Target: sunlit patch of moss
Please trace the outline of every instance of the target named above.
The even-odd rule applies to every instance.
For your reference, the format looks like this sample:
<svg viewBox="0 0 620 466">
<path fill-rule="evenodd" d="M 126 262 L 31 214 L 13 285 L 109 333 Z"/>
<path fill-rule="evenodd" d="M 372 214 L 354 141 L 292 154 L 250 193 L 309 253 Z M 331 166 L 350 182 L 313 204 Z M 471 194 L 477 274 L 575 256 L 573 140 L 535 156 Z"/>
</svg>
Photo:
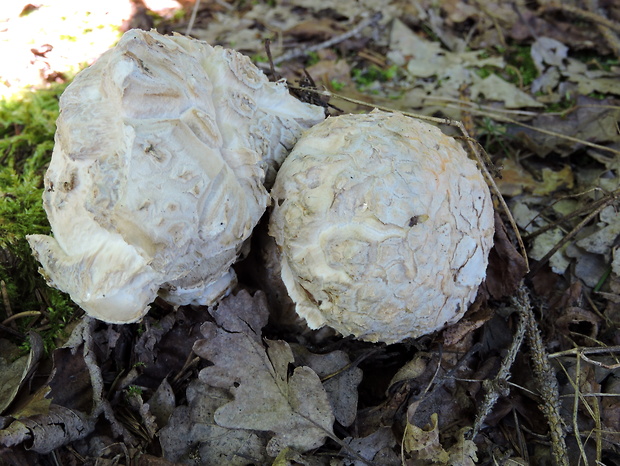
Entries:
<svg viewBox="0 0 620 466">
<path fill-rule="evenodd" d="M 25 238 L 27 234 L 49 234 L 51 229 L 42 206 L 43 176 L 51 157 L 56 119 L 58 115 L 58 98 L 67 85 L 58 85 L 51 88 L 23 94 L 12 98 L 0 100 L 0 279 L 4 284 L 9 304 L 13 314 L 31 311 L 40 311 L 46 321 L 41 332 L 47 349 L 53 349 L 55 340 L 62 334 L 62 330 L 76 309 L 67 296 L 56 290 L 49 288 L 38 272 L 38 265 Z M 16 320 L 19 330 L 26 332 L 36 320 L 42 317 L 28 317 Z M 0 314 L 3 320 L 8 316 L 5 300 L 0 300 Z"/>
<path fill-rule="evenodd" d="M 572 97 L 568 92 L 557 102 L 551 103 L 546 106 L 545 111 L 549 113 L 561 113 L 573 108 L 576 104 L 576 99 Z"/>
<path fill-rule="evenodd" d="M 153 21 L 153 28 L 157 29 L 162 23 L 166 22 L 177 23 L 185 18 L 187 12 L 182 8 L 174 10 L 171 16 L 165 17 L 156 12 L 151 10 L 147 10 L 146 13 Z"/>
<path fill-rule="evenodd" d="M 531 56 L 531 47 L 528 45 L 516 45 L 509 48 L 506 55 L 505 54 L 507 63 L 513 67 L 507 66 L 506 68 L 506 72 L 524 86 L 529 86 L 538 76 L 538 71 Z"/>
<path fill-rule="evenodd" d="M 255 63 L 265 63 L 269 61 L 267 57 L 261 54 L 254 54 L 251 56 L 251 60 Z"/>
<path fill-rule="evenodd" d="M 337 92 L 343 89 L 346 85 L 346 84 L 335 79 L 330 80 L 330 84 L 333 90 Z"/>
<path fill-rule="evenodd" d="M 311 66 L 319 62 L 320 58 L 317 52 L 311 51 L 307 53 L 307 61 L 306 66 Z"/>
<path fill-rule="evenodd" d="M 0 161 L 2 166 L 11 166 L 19 173 L 40 172 L 49 161 L 53 144 L 55 128 L 55 122 L 58 116 L 58 100 L 60 95 L 66 87 L 66 83 L 33 92 L 24 92 L 8 99 L 0 99 Z"/>
<path fill-rule="evenodd" d="M 394 65 L 387 68 L 381 68 L 375 65 L 370 65 L 367 69 L 354 68 L 351 72 L 351 76 L 360 90 L 364 90 L 377 82 L 383 83 L 386 82 L 391 81 L 397 77 L 401 70 L 400 66 Z"/>
</svg>

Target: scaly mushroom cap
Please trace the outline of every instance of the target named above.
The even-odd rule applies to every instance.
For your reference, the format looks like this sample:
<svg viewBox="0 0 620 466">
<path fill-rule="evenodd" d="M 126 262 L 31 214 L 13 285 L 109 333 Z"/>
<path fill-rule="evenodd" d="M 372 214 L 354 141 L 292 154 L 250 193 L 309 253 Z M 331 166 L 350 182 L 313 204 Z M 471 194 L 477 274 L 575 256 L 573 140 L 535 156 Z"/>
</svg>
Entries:
<svg viewBox="0 0 620 466">
<path fill-rule="evenodd" d="M 271 193 L 274 206 L 268 230 L 280 248 L 282 278 L 299 314 L 314 328 L 329 325 L 345 336 L 350 334 L 367 341 L 392 343 L 433 332 L 460 319 L 476 295 L 478 287 L 484 278 L 494 231 L 492 202 L 488 188 L 481 174 L 460 145 L 437 128 L 402 115 L 375 111 L 367 115 L 347 115 L 328 119 L 306 131 L 282 165 Z"/>
<path fill-rule="evenodd" d="M 68 293 L 90 315 L 109 322 L 122 323 L 135 321 L 142 317 L 158 293 L 172 304 L 210 304 L 227 292 L 236 278 L 230 267 L 266 208 L 269 197 L 263 184 L 268 166 L 278 166 L 303 129 L 324 119 L 322 108 L 301 103 L 289 95 L 284 82 L 272 83 L 243 55 L 179 35 L 166 37 L 154 32 L 133 30 L 126 33 L 116 47 L 102 55 L 96 63 L 79 74 L 61 97 L 54 151 L 45 180 L 44 205 L 55 236 L 31 235 L 28 239 L 49 283 Z"/>
</svg>

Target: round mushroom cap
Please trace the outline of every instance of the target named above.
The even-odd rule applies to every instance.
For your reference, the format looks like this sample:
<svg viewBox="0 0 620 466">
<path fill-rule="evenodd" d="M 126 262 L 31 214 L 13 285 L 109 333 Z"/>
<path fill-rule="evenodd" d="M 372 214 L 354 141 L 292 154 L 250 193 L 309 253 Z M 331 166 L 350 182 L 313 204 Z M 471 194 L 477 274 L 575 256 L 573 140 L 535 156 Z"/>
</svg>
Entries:
<svg viewBox="0 0 620 466">
<path fill-rule="evenodd" d="M 431 333 L 459 320 L 475 297 L 485 274 L 494 233 L 494 217 L 491 196 L 482 174 L 457 141 L 443 134 L 438 128 L 403 115 L 375 111 L 370 114 L 341 116 L 328 119 L 305 132 L 281 167 L 271 193 L 274 205 L 268 231 L 279 247 L 283 281 L 296 306 L 296 312 L 305 319 L 311 328 L 330 326 L 345 336 L 352 335 L 365 341 L 393 343 Z"/>
<path fill-rule="evenodd" d="M 245 242 L 265 211 L 270 198 L 264 185 L 266 170 L 281 161 L 304 129 L 324 118 L 323 108 L 305 104 L 290 96 L 283 82 L 273 83 L 243 55 L 180 35 L 164 36 L 152 31 L 128 30 L 116 47 L 102 55 L 93 65 L 77 75 L 61 97 L 53 157 L 45 177 L 44 205 L 54 236 L 34 235 L 27 237 L 49 283 L 66 292 L 90 315 L 115 324 L 140 320 L 158 294 L 173 305 L 210 304 L 229 292 L 237 277 L 230 266 L 237 260 Z"/>
</svg>

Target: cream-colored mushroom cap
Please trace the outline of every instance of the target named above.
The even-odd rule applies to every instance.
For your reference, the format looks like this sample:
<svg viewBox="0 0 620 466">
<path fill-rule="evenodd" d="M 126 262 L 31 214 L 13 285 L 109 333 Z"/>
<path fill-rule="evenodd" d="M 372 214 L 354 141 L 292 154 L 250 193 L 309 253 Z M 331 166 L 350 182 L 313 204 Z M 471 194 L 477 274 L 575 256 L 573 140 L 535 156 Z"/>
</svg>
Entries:
<svg viewBox="0 0 620 466">
<path fill-rule="evenodd" d="M 128 30 L 115 48 L 103 54 L 97 62 L 78 75 L 62 96 L 52 161 L 45 177 L 44 204 L 54 236 L 32 235 L 28 239 L 49 283 L 68 293 L 89 315 L 115 324 L 140 320 L 158 294 L 172 304 L 210 304 L 228 292 L 236 279 L 231 268 L 270 200 L 264 184 L 267 167 L 278 165 L 304 129 L 324 119 L 322 108 L 302 103 L 289 95 L 284 82 L 272 83 L 243 55 L 180 35 L 164 36 L 154 31 Z"/>
<path fill-rule="evenodd" d="M 482 175 L 456 140 L 443 134 L 438 128 L 402 115 L 376 111 L 365 115 L 348 115 L 330 118 L 306 131 L 281 167 L 271 193 L 274 206 L 268 230 L 280 248 L 282 278 L 299 314 L 315 329 L 327 324 L 345 336 L 352 334 L 362 340 L 391 343 L 433 332 L 460 319 L 474 299 L 485 274 L 494 233 L 493 207 L 489 191 Z"/>
</svg>

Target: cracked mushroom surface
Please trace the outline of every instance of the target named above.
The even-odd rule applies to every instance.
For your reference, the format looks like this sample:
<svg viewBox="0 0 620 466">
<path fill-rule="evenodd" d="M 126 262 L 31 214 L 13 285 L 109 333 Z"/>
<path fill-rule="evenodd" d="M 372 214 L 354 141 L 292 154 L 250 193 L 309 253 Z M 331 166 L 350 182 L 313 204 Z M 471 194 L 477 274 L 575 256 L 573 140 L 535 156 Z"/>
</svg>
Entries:
<svg viewBox="0 0 620 466">
<path fill-rule="evenodd" d="M 117 46 L 101 56 L 93 65 L 80 73 L 62 95 L 52 160 L 45 177 L 44 205 L 54 236 L 34 235 L 27 237 L 49 283 L 65 292 L 90 315 L 113 324 L 140 320 L 158 294 L 173 305 L 210 304 L 227 293 L 236 280 L 232 266 L 270 200 L 264 184 L 266 171 L 278 166 L 304 129 L 324 119 L 323 108 L 302 103 L 290 96 L 284 82 L 271 83 L 244 55 L 180 35 L 164 36 L 152 31 L 131 30 L 124 34 Z"/>
<path fill-rule="evenodd" d="M 402 115 L 376 111 L 365 115 L 346 115 L 330 118 L 306 131 L 281 167 L 271 193 L 274 205 L 268 231 L 278 244 L 282 278 L 299 314 L 312 329 L 328 325 L 343 335 L 352 335 L 366 341 L 392 343 L 434 332 L 460 319 L 474 299 L 485 274 L 494 233 L 493 208 L 489 190 L 480 171 L 456 140 L 443 134 L 438 128 Z"/>
</svg>

